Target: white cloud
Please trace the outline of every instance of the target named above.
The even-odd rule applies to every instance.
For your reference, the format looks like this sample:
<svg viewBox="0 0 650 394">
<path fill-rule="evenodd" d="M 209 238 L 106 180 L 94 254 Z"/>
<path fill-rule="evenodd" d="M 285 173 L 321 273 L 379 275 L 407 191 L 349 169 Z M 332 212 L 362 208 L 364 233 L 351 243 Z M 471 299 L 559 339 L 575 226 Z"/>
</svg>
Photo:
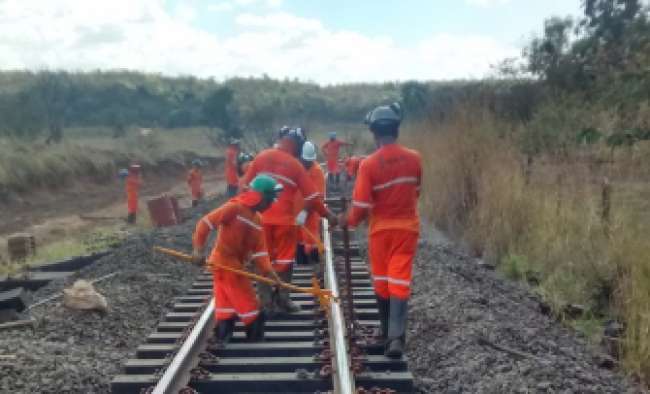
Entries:
<svg viewBox="0 0 650 394">
<path fill-rule="evenodd" d="M 511 0 L 465 0 L 466 3 L 470 5 L 482 7 L 487 7 L 505 5 L 511 2 Z"/>
<path fill-rule="evenodd" d="M 207 7 L 208 11 L 217 12 L 231 11 L 237 9 L 250 8 L 253 6 L 259 7 L 274 8 L 279 8 L 284 4 L 283 0 L 232 0 L 228 1 L 222 1 L 217 3 L 209 4 Z"/>
<path fill-rule="evenodd" d="M 191 6 L 180 6 L 171 10 L 165 9 L 165 0 L 113 0 L 109 2 L 77 2 L 70 0 L 47 2 L 23 0 L 0 0 L 0 69 L 37 68 L 84 70 L 123 68 L 176 75 L 185 74 L 219 78 L 267 74 L 273 77 L 288 77 L 327 83 L 416 79 L 443 79 L 481 77 L 489 72 L 489 66 L 505 57 L 518 56 L 519 50 L 484 36 L 439 34 L 411 44 L 398 43 L 389 37 L 367 35 L 352 31 L 330 29 L 318 20 L 300 17 L 284 12 L 242 13 L 234 16 L 236 31 L 229 37 L 219 37 L 193 26 L 196 12 Z M 237 0 L 242 1 L 269 1 L 265 0 Z"/>
</svg>

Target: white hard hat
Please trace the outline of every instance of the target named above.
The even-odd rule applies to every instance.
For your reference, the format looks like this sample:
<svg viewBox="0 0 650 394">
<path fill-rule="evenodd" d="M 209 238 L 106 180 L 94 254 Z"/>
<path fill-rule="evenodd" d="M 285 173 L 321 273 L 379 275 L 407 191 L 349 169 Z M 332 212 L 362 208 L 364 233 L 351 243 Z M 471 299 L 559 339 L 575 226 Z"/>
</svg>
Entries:
<svg viewBox="0 0 650 394">
<path fill-rule="evenodd" d="M 307 141 L 303 144 L 301 156 L 304 161 L 315 161 L 317 158 L 316 149 L 314 145 L 311 141 Z"/>
</svg>

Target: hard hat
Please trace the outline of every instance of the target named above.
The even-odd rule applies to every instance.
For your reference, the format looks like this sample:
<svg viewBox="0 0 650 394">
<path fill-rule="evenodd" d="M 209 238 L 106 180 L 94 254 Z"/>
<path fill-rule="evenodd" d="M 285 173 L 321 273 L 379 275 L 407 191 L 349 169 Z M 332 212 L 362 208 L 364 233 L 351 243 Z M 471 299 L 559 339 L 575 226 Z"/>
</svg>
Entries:
<svg viewBox="0 0 650 394">
<path fill-rule="evenodd" d="M 232 145 L 236 145 L 241 143 L 241 140 L 237 138 L 233 137 L 231 139 L 230 137 L 229 143 Z"/>
<path fill-rule="evenodd" d="M 237 159 L 240 164 L 251 161 L 253 160 L 253 156 L 251 154 L 245 153 L 241 153 L 238 157 Z"/>
<path fill-rule="evenodd" d="M 264 199 L 268 201 L 274 201 L 277 199 L 277 195 L 283 190 L 283 186 L 279 183 L 273 178 L 267 175 L 257 175 L 252 181 L 249 186 L 250 186 L 251 190 L 255 191 L 261 194 Z"/>
<path fill-rule="evenodd" d="M 297 152 L 301 152 L 302 146 L 305 142 L 305 138 L 303 133 L 301 129 L 297 128 L 298 129 L 291 129 L 282 136 L 282 138 L 285 138 L 290 140 L 294 142 L 297 149 Z"/>
<path fill-rule="evenodd" d="M 139 172 L 141 168 L 142 167 L 138 164 L 131 164 L 129 167 L 128 171 L 131 172 Z"/>
<path fill-rule="evenodd" d="M 337 133 L 335 132 L 329 132 L 328 134 L 330 139 L 335 139 L 337 137 Z"/>
<path fill-rule="evenodd" d="M 382 134 L 385 132 L 389 131 L 393 132 L 397 130 L 402 120 L 401 108 L 397 102 L 388 106 L 379 106 L 372 110 L 366 117 L 366 122 L 369 126 L 372 132 Z"/>
<path fill-rule="evenodd" d="M 318 158 L 317 157 L 316 149 L 314 145 L 311 141 L 306 141 L 303 145 L 302 149 L 301 158 L 305 161 L 314 161 Z"/>
<path fill-rule="evenodd" d="M 192 165 L 195 166 L 202 166 L 202 161 L 199 159 L 195 159 L 192 161 Z"/>
<path fill-rule="evenodd" d="M 118 175 L 120 178 L 124 178 L 127 177 L 129 172 L 128 169 L 124 168 L 123 168 L 118 171 Z"/>
</svg>

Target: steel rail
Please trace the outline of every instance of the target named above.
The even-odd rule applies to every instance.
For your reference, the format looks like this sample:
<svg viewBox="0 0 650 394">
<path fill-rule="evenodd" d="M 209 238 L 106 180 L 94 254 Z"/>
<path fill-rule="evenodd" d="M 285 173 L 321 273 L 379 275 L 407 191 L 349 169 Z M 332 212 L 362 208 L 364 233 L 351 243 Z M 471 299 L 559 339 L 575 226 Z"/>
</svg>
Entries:
<svg viewBox="0 0 650 394">
<path fill-rule="evenodd" d="M 207 339 L 211 336 L 214 325 L 214 298 L 211 298 L 208 304 L 202 313 L 199 319 L 177 353 L 176 353 L 168 367 L 154 388 L 152 394 L 175 394 L 187 385 L 190 379 L 190 371 L 197 365 L 200 352 L 203 351 Z"/>
<path fill-rule="evenodd" d="M 329 324 L 330 342 L 332 357 L 332 372 L 334 392 L 338 394 L 353 394 L 355 391 L 355 382 L 351 372 L 349 355 L 346 338 L 346 327 L 341 304 L 338 286 L 336 279 L 336 271 L 333 262 L 333 257 L 331 239 L 328 222 L 325 218 L 323 221 L 323 228 L 325 251 L 325 287 L 331 290 L 333 298 L 331 304 L 329 316 Z"/>
</svg>

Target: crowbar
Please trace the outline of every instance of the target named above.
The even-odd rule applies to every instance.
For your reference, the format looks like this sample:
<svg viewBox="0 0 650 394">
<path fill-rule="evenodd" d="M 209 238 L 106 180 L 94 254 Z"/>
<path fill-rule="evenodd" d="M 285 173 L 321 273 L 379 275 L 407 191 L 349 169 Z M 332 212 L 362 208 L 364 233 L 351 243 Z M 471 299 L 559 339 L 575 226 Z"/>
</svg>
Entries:
<svg viewBox="0 0 650 394">
<path fill-rule="evenodd" d="M 317 281 L 312 281 L 313 287 L 309 288 L 304 288 L 280 281 L 278 282 L 272 279 L 243 270 L 222 265 L 217 263 L 207 262 L 207 265 L 211 268 L 221 269 L 241 275 L 253 280 L 273 286 L 277 286 L 294 291 L 313 295 L 318 298 L 320 304 L 323 309 L 328 310 L 327 306 L 335 299 L 332 295 L 330 290 L 322 289 Z M 192 256 L 172 249 L 156 246 L 153 247 L 154 251 L 162 253 L 186 262 L 193 262 Z"/>
</svg>

